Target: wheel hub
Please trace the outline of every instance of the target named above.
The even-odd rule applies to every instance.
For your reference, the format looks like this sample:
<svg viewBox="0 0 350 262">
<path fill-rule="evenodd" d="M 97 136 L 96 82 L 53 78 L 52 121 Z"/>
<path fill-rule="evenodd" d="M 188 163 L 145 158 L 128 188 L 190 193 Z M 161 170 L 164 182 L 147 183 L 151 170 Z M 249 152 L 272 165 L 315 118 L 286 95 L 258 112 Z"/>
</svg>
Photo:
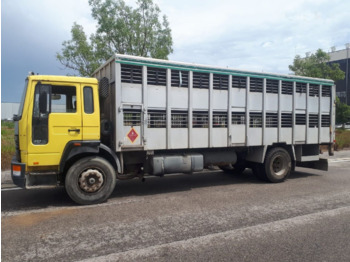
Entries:
<svg viewBox="0 0 350 262">
<path fill-rule="evenodd" d="M 284 173 L 285 167 L 285 165 L 283 159 L 281 157 L 277 157 L 273 160 L 272 167 L 273 171 L 276 175 L 280 175 Z"/>
<path fill-rule="evenodd" d="M 102 186 L 104 181 L 102 173 L 98 170 L 94 169 L 88 169 L 81 174 L 79 178 L 79 187 L 84 191 L 88 193 L 93 193 L 98 191 Z"/>
</svg>

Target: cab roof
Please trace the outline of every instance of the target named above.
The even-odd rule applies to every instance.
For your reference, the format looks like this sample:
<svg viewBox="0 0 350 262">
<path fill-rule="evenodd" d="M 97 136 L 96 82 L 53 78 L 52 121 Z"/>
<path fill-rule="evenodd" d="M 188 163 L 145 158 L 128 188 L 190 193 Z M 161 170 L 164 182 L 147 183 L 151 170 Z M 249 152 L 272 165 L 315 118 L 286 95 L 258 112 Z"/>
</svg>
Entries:
<svg viewBox="0 0 350 262">
<path fill-rule="evenodd" d="M 41 81 L 49 81 L 56 82 L 54 81 L 61 82 L 79 83 L 92 84 L 97 84 L 98 82 L 99 81 L 95 78 L 80 77 L 72 76 L 66 76 L 46 75 L 29 75 L 28 78 L 32 80 Z"/>
</svg>

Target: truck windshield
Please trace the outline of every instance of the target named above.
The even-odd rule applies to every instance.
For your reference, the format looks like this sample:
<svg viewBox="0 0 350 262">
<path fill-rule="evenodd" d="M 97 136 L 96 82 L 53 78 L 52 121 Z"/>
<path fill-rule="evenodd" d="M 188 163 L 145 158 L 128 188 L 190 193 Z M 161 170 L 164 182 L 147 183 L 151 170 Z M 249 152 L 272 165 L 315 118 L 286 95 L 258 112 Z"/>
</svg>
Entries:
<svg viewBox="0 0 350 262">
<path fill-rule="evenodd" d="M 14 120 L 17 121 L 21 119 L 24 105 L 28 83 L 28 77 L 25 81 L 24 89 L 21 97 L 20 105 L 19 107 L 18 114 L 14 116 Z"/>
</svg>

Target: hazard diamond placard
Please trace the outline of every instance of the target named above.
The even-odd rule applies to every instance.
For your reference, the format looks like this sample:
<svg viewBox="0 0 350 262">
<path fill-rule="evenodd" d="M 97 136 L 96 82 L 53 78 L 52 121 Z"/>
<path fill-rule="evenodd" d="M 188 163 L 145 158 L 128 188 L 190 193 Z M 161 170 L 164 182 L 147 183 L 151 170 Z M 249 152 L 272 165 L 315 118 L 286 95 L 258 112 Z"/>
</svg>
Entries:
<svg viewBox="0 0 350 262">
<path fill-rule="evenodd" d="M 134 128 L 130 128 L 132 129 L 128 132 L 127 136 L 130 140 L 133 144 L 134 143 L 136 139 L 137 139 L 139 135 L 138 134 Z"/>
</svg>

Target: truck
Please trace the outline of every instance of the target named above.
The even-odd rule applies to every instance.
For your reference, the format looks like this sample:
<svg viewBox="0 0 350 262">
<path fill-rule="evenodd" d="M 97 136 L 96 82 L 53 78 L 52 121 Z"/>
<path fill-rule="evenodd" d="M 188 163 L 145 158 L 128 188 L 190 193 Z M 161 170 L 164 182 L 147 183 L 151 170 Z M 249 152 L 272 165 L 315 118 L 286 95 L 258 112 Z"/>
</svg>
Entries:
<svg viewBox="0 0 350 262">
<path fill-rule="evenodd" d="M 139 178 L 143 180 L 148 176 L 160 176 L 173 173 L 191 173 L 215 166 L 232 174 L 239 174 L 249 167 L 259 179 L 273 183 L 284 182 L 296 166 L 325 170 L 329 169 L 327 160 L 319 157 L 321 144 L 332 156 L 335 133 L 335 86 L 332 80 L 242 70 L 117 54 L 95 71 L 92 78 L 65 76 L 29 75 L 26 79 L 18 115 L 14 116 L 16 153 L 11 164 L 11 173 L 14 184 L 27 189 L 34 188 L 64 186 L 71 199 L 79 204 L 94 204 L 106 201 L 115 189 L 117 180 Z"/>
</svg>

